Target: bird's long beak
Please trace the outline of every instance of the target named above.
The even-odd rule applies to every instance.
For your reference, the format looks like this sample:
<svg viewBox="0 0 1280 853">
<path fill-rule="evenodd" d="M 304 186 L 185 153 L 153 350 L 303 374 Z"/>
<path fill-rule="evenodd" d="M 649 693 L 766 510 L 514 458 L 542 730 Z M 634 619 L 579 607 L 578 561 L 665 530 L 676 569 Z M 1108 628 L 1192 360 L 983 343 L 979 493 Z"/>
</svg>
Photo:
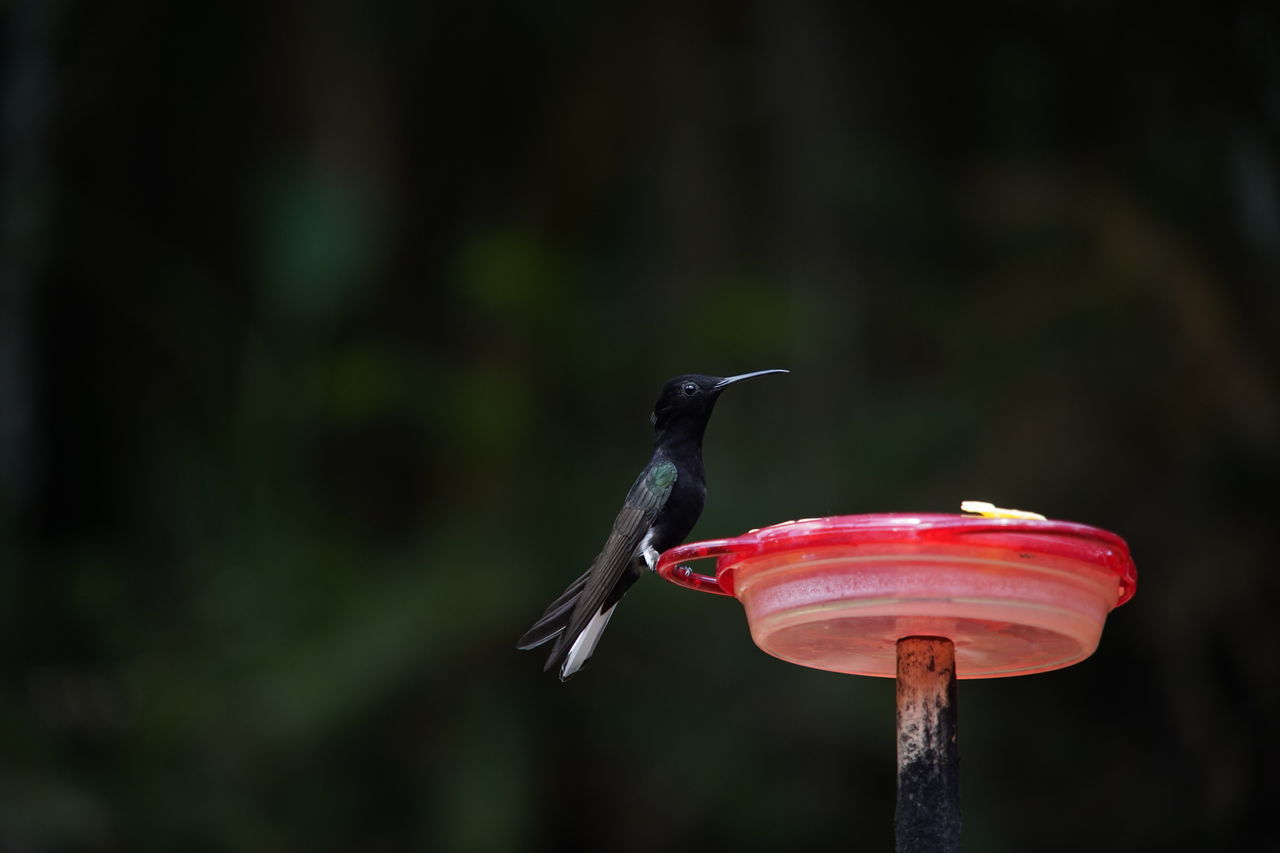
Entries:
<svg viewBox="0 0 1280 853">
<path fill-rule="evenodd" d="M 727 377 L 723 378 L 713 386 L 711 390 L 716 391 L 720 391 L 732 384 L 748 379 L 769 374 L 789 373 L 789 370 L 783 369 L 769 369 Z"/>
</svg>

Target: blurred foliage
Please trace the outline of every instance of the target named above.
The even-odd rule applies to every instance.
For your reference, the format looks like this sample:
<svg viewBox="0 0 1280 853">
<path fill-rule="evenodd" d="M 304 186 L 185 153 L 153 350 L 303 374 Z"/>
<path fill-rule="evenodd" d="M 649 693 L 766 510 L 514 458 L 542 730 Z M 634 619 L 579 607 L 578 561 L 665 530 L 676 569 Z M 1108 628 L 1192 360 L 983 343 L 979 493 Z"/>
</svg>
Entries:
<svg viewBox="0 0 1280 853">
<path fill-rule="evenodd" d="M 1057 674 L 961 685 L 966 846 L 984 850 L 1275 849 L 1266 775 L 1277 754 L 1273 488 L 1280 449 L 1280 17 L 1274 4 L 1240 1 L 1148 11 L 1112 3 L 984 4 L 933 10 L 811 3 L 682 7 L 440 3 L 192 4 L 13 1 L 4 8 L 3 273 L 0 277 L 0 850 L 765 850 L 888 849 L 893 807 L 892 684 L 789 668 L 752 648 L 737 606 L 645 581 L 629 597 L 588 670 L 561 686 L 513 641 L 596 551 L 626 486 L 648 453 L 648 408 L 668 375 L 791 367 L 792 375 L 724 398 L 708 434 L 709 504 L 694 537 L 713 538 L 792 517 L 893 510 L 952 511 L 978 497 L 1111 528 L 1129 539 L 1141 569 L 1138 597 L 1112 618 L 1097 657 Z"/>
</svg>

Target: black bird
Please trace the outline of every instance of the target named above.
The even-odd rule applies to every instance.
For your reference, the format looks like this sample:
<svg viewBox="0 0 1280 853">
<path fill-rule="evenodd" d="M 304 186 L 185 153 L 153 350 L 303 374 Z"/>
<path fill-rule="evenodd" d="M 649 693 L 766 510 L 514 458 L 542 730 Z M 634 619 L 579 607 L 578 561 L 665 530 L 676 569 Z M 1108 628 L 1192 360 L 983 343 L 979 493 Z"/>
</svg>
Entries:
<svg viewBox="0 0 1280 853">
<path fill-rule="evenodd" d="M 531 649 L 555 639 L 545 670 L 558 666 L 562 682 L 577 672 L 591 655 L 619 599 L 647 568 L 654 571 L 660 553 L 683 542 L 702 512 L 706 493 L 702 449 L 704 432 L 719 394 L 733 383 L 759 376 L 789 371 L 776 369 L 723 377 L 692 374 L 672 378 L 664 385 L 651 416 L 655 445 L 651 459 L 632 485 L 605 545 L 588 570 L 562 593 L 517 643 L 518 649 Z"/>
</svg>

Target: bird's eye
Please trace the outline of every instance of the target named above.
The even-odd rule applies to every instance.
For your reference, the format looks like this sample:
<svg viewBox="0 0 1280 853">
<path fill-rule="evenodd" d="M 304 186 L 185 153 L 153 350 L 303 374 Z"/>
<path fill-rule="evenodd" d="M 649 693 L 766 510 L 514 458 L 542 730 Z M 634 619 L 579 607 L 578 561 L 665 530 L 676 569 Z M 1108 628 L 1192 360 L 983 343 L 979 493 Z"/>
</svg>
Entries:
<svg viewBox="0 0 1280 853">
<path fill-rule="evenodd" d="M 694 382 L 686 382 L 682 387 L 683 393 L 687 396 L 693 396 L 698 392 L 699 388 Z"/>
</svg>

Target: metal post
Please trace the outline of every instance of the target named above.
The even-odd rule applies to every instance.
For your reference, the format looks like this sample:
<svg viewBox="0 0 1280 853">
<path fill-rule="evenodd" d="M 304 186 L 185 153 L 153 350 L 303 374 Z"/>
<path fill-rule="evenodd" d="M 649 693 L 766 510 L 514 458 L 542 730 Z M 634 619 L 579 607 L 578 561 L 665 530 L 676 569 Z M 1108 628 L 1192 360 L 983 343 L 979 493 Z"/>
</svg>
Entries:
<svg viewBox="0 0 1280 853">
<path fill-rule="evenodd" d="M 960 829 L 956 687 L 954 645 L 949 639 L 934 637 L 906 637 L 897 641 L 897 747 L 898 769 L 895 833 L 897 853 L 958 853 Z"/>
</svg>

